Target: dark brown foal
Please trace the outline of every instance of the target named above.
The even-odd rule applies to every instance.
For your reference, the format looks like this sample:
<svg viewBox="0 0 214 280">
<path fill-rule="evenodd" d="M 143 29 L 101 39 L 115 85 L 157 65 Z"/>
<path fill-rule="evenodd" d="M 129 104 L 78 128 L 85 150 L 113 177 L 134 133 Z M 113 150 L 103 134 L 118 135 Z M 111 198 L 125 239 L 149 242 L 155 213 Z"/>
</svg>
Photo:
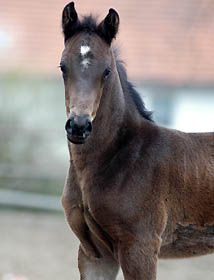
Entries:
<svg viewBox="0 0 214 280">
<path fill-rule="evenodd" d="M 133 87 L 128 81 L 124 67 L 118 60 L 112 47 L 112 41 L 116 36 L 119 25 L 119 15 L 111 8 L 105 19 L 99 24 L 91 17 L 85 17 L 80 22 L 73 1 L 64 8 L 62 19 L 65 45 L 60 65 L 64 78 L 67 119 L 66 126 L 68 145 L 71 159 L 62 200 L 68 223 L 80 241 L 79 258 L 79 269 L 82 280 L 114 280 L 121 266 L 125 280 L 156 280 L 157 257 L 189 257 L 214 252 L 214 134 L 189 134 L 160 127 L 151 120 L 151 114 L 145 109 L 144 104 Z"/>
</svg>

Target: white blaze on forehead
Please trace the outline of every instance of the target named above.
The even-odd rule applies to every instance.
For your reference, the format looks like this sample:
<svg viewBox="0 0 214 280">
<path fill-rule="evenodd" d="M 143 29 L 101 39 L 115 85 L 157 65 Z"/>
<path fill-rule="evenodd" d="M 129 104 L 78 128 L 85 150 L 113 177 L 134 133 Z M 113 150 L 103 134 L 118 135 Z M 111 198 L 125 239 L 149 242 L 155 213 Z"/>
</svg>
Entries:
<svg viewBox="0 0 214 280">
<path fill-rule="evenodd" d="M 80 53 L 83 57 L 84 56 L 90 51 L 90 47 L 87 45 L 82 45 L 80 49 Z"/>
<path fill-rule="evenodd" d="M 87 69 L 90 64 L 90 59 L 88 58 L 86 58 L 82 60 L 81 64 L 85 70 L 86 69 Z"/>
<path fill-rule="evenodd" d="M 82 67 L 82 71 L 86 70 L 89 67 L 90 63 L 90 59 L 85 56 L 90 52 L 90 47 L 87 45 L 82 45 L 80 48 L 80 53 L 82 57 L 83 60 L 81 62 Z"/>
</svg>

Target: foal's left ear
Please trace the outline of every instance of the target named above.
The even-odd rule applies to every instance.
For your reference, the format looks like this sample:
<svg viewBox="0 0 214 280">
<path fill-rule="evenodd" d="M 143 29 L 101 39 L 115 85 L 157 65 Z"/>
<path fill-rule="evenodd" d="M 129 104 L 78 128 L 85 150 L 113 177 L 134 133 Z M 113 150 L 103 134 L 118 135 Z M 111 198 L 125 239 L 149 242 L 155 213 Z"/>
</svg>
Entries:
<svg viewBox="0 0 214 280">
<path fill-rule="evenodd" d="M 74 2 L 71 2 L 65 6 L 62 15 L 62 27 L 64 35 L 65 41 L 75 34 L 76 31 L 79 25 L 78 15 L 76 11 L 74 6 Z"/>
<path fill-rule="evenodd" d="M 103 21 L 99 24 L 98 29 L 98 34 L 110 45 L 113 39 L 114 38 L 115 38 L 118 31 L 119 25 L 119 16 L 117 12 L 113 9 L 110 9 L 108 14 Z"/>
</svg>

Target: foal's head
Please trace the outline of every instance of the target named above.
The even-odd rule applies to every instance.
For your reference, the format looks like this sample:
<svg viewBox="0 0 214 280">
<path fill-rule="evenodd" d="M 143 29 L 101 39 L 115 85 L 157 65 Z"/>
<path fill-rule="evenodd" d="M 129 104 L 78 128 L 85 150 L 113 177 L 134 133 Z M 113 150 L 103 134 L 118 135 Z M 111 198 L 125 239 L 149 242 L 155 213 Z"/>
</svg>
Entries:
<svg viewBox="0 0 214 280">
<path fill-rule="evenodd" d="M 66 128 L 68 140 L 73 143 L 78 144 L 83 144 L 92 131 L 92 123 L 96 115 L 99 105 L 103 90 L 111 75 L 114 70 L 114 63 L 110 46 L 117 33 L 119 24 L 119 16 L 115 10 L 110 9 L 108 14 L 102 22 L 98 26 L 92 17 L 86 17 L 81 21 L 79 21 L 77 13 L 74 7 L 74 3 L 72 1 L 64 8 L 62 16 L 62 24 L 65 42 L 65 48 L 62 55 L 60 66 L 63 76 L 65 88 L 66 111 L 68 118 L 65 128 Z"/>
</svg>

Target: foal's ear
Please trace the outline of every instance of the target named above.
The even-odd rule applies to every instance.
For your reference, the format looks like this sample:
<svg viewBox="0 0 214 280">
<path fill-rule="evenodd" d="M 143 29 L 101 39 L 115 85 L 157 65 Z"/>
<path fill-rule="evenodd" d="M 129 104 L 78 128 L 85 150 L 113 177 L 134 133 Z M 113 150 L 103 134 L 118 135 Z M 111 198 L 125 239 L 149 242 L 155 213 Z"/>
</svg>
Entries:
<svg viewBox="0 0 214 280">
<path fill-rule="evenodd" d="M 113 9 L 110 9 L 108 14 L 103 21 L 99 24 L 98 28 L 98 32 L 101 37 L 110 45 L 113 39 L 114 38 L 115 38 L 118 31 L 119 25 L 119 16 L 117 12 Z"/>
<path fill-rule="evenodd" d="M 76 11 L 74 6 L 74 2 L 71 2 L 65 6 L 62 15 L 62 27 L 64 35 L 64 37 L 65 41 L 75 34 L 75 33 L 77 29 L 79 24 L 78 15 Z"/>
</svg>

